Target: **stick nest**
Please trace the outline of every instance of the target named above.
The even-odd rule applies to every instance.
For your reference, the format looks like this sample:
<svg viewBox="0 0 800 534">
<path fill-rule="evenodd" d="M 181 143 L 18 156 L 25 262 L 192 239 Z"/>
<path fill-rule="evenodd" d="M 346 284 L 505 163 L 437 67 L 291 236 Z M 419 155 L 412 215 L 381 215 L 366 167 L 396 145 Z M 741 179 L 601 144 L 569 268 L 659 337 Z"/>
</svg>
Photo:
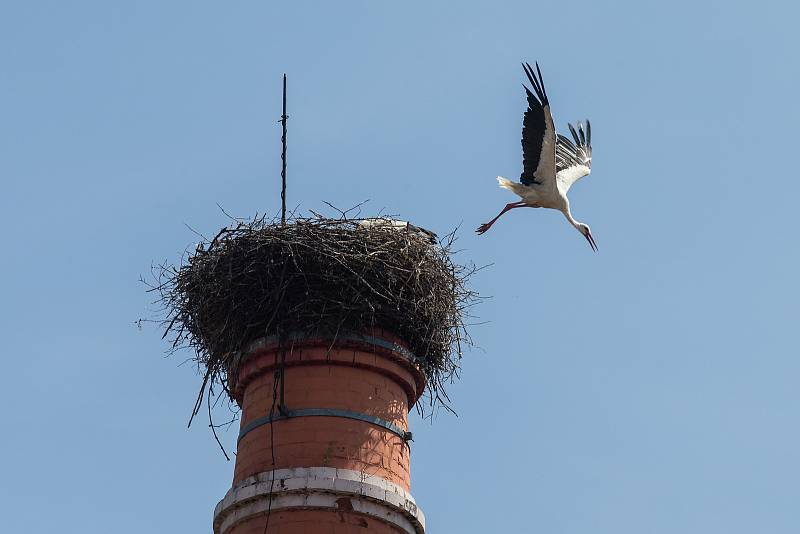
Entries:
<svg viewBox="0 0 800 534">
<path fill-rule="evenodd" d="M 427 394 L 431 407 L 440 402 L 449 407 L 444 385 L 457 376 L 463 345 L 471 343 L 464 322 L 468 309 L 478 298 L 466 285 L 475 267 L 459 265 L 452 260 L 454 233 L 439 241 L 432 234 L 412 226 L 399 228 L 389 220 L 361 219 L 294 218 L 285 224 L 262 218 L 244 221 L 221 230 L 213 239 L 201 242 L 179 267 L 164 264 L 157 268 L 151 290 L 156 292 L 163 307 L 164 336 L 172 340 L 172 349 L 191 348 L 204 377 L 203 388 L 218 382 L 228 391 L 228 366 L 237 352 L 246 350 L 251 342 L 266 336 L 287 336 L 299 333 L 333 340 L 342 333 L 360 333 L 377 326 L 393 332 L 406 342 L 427 379 Z"/>
</svg>

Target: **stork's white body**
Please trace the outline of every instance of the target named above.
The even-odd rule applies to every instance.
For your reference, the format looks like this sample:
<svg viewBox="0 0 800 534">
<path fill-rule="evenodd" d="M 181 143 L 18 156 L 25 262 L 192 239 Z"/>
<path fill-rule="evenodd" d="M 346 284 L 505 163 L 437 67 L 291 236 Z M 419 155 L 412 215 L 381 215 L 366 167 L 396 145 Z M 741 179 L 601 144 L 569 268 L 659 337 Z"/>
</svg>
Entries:
<svg viewBox="0 0 800 534">
<path fill-rule="evenodd" d="M 540 70 L 537 63 L 537 74 L 526 64 L 522 64 L 534 89 L 536 96 L 526 87 L 528 106 L 523 123 L 523 172 L 518 183 L 500 176 L 496 177 L 500 187 L 510 190 L 520 197 L 522 201 L 508 204 L 495 218 L 479 227 L 477 231 L 480 235 L 487 231 L 499 217 L 509 210 L 520 207 L 549 208 L 562 212 L 567 219 L 587 240 L 595 251 L 596 246 L 589 227 L 573 218 L 567 194 L 573 184 L 591 172 L 591 124 L 587 121 L 585 126 L 579 122 L 577 131 L 569 125 L 574 141 L 556 133 Z"/>
<path fill-rule="evenodd" d="M 527 207 L 555 209 L 563 213 L 569 222 L 574 226 L 579 223 L 572 217 L 567 193 L 571 184 L 560 173 L 556 173 L 555 179 L 547 181 L 541 186 L 535 184 L 529 185 L 525 185 L 521 183 L 515 182 L 501 176 L 497 176 L 499 186 L 511 191 L 520 197 Z M 555 187 L 544 185 L 555 183 Z"/>
</svg>

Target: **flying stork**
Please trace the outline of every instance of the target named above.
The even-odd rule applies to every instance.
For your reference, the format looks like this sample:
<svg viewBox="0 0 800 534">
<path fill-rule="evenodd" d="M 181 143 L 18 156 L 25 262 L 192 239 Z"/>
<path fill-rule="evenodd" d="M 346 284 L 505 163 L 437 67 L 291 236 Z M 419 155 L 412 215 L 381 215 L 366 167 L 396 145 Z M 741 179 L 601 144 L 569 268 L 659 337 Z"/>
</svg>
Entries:
<svg viewBox="0 0 800 534">
<path fill-rule="evenodd" d="M 579 122 L 576 129 L 568 123 L 574 142 L 562 135 L 556 133 L 540 69 L 536 62 L 536 74 L 528 63 L 523 63 L 524 70 L 536 94 L 535 95 L 523 84 L 527 95 L 528 107 L 524 115 L 522 135 L 523 159 L 523 169 L 519 184 L 500 176 L 496 177 L 500 187 L 510 190 L 523 199 L 507 204 L 495 218 L 479 227 L 476 232 L 483 235 L 501 215 L 512 209 L 522 207 L 549 208 L 561 211 L 570 223 L 586 238 L 593 250 L 598 250 L 588 225 L 574 219 L 571 214 L 567 194 L 571 186 L 577 181 L 590 173 L 592 152 L 591 145 L 591 127 L 588 119 L 585 126 Z"/>
</svg>

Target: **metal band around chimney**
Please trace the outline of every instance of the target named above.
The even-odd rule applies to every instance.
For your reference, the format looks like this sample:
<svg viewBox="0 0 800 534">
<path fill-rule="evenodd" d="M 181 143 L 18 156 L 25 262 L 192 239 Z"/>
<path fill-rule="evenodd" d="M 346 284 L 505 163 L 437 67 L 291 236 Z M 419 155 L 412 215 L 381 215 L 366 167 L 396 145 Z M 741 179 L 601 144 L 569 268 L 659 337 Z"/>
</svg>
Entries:
<svg viewBox="0 0 800 534">
<path fill-rule="evenodd" d="M 226 534 L 237 525 L 252 519 L 262 520 L 265 513 L 269 510 L 273 512 L 298 510 L 326 510 L 360 515 L 366 519 L 390 524 L 407 534 L 425 534 L 425 517 L 410 494 L 398 485 L 383 478 L 358 471 L 325 467 L 308 467 L 275 470 L 248 477 L 229 490 L 215 508 L 213 523 L 214 534 Z"/>
<path fill-rule="evenodd" d="M 339 417 L 353 419 L 369 423 L 385 429 L 393 433 L 399 437 L 405 442 L 412 441 L 412 433 L 404 430 L 390 422 L 374 416 L 347 410 L 322 408 L 307 408 L 305 409 L 289 410 L 284 413 L 273 416 L 265 416 L 252 420 L 241 428 L 239 435 L 237 439 L 237 444 L 246 435 L 253 430 L 259 427 L 276 421 L 298 417 Z"/>
<path fill-rule="evenodd" d="M 376 336 L 356 334 L 341 334 L 332 339 L 320 338 L 319 336 L 309 335 L 302 332 L 294 332 L 282 338 L 273 335 L 261 338 L 252 342 L 242 354 L 239 354 L 239 359 L 243 355 L 247 355 L 259 349 L 272 346 L 278 346 L 282 343 L 317 341 L 322 340 L 332 343 L 335 347 L 336 342 L 357 342 L 364 343 L 382 348 L 390 351 L 405 360 L 411 363 L 416 363 L 417 357 L 409 350 L 400 344 Z"/>
</svg>

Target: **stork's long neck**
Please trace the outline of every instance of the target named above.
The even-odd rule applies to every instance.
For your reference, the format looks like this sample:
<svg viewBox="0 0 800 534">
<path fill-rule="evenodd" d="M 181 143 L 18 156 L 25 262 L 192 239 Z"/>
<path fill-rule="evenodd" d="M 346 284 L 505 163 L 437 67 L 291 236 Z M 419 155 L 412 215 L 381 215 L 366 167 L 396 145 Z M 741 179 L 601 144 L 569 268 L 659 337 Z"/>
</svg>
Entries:
<svg viewBox="0 0 800 534">
<path fill-rule="evenodd" d="M 564 206 L 561 211 L 572 226 L 576 228 L 579 231 L 581 231 L 581 225 L 583 224 L 576 220 L 571 214 L 570 210 L 569 201 L 567 200 Z"/>
</svg>

